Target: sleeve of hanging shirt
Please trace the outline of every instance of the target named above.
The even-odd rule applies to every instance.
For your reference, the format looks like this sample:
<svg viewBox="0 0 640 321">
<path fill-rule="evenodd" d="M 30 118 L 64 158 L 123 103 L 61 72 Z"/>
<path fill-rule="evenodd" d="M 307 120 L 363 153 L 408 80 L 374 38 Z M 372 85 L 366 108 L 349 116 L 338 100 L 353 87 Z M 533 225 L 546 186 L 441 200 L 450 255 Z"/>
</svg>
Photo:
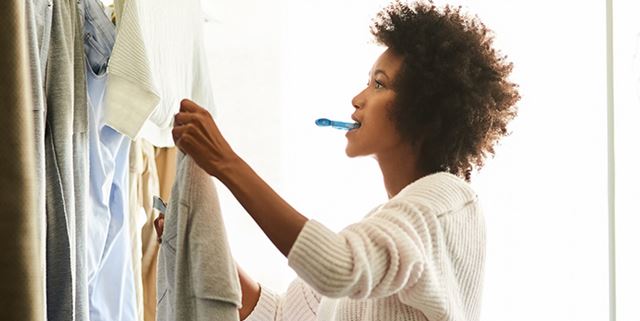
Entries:
<svg viewBox="0 0 640 321">
<path fill-rule="evenodd" d="M 117 17 L 117 37 L 109 63 L 109 76 L 105 96 L 105 122 L 111 127 L 123 134 L 133 139 L 137 138 L 144 123 L 149 117 L 160 101 L 160 97 L 154 85 L 151 70 L 139 20 L 138 1 L 131 1 L 123 2 L 121 11 Z"/>
</svg>

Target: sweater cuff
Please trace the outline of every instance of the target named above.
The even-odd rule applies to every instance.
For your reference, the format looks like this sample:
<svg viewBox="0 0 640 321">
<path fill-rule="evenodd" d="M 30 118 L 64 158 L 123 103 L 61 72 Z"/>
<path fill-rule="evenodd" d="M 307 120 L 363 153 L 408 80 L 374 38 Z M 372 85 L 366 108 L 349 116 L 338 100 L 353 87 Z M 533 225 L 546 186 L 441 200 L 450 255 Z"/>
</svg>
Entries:
<svg viewBox="0 0 640 321">
<path fill-rule="evenodd" d="M 275 293 L 261 285 L 260 286 L 260 296 L 256 305 L 251 313 L 247 317 L 244 321 L 274 321 L 276 318 L 277 309 L 279 298 Z"/>
<path fill-rule="evenodd" d="M 330 297 L 339 297 L 347 295 L 348 286 L 352 281 L 353 259 L 350 248 L 347 243 L 346 238 L 334 232 L 315 220 L 308 220 L 293 245 L 288 257 L 288 264 L 298 275 L 303 280 L 322 295 Z"/>
<path fill-rule="evenodd" d="M 159 96 L 150 89 L 144 87 L 114 73 L 109 73 L 109 82 L 105 94 L 106 111 L 105 112 L 105 123 L 114 129 L 134 140 L 137 139 L 145 121 L 148 119 L 160 100 Z"/>
</svg>

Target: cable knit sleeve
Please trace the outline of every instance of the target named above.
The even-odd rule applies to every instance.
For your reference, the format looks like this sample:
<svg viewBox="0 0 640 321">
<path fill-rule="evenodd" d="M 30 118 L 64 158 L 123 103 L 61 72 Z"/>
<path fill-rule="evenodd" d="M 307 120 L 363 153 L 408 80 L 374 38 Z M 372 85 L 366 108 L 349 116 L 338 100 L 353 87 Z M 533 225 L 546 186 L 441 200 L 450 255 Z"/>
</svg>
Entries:
<svg viewBox="0 0 640 321">
<path fill-rule="evenodd" d="M 277 313 L 281 305 L 282 298 L 267 288 L 261 285 L 260 296 L 256 305 L 253 310 L 250 314 L 244 321 L 276 321 Z"/>
<path fill-rule="evenodd" d="M 422 178 L 406 187 L 386 203 L 375 209 L 364 219 L 336 233 L 314 220 L 306 222 L 289 252 L 288 263 L 298 275 L 300 289 L 312 294 L 306 297 L 304 292 L 289 291 L 272 318 L 259 320 L 354 320 L 362 318 L 362 312 L 377 316 L 382 320 L 419 320 L 417 312 L 429 320 L 478 320 L 485 249 L 484 222 L 477 196 L 471 187 L 461 179 L 449 173 L 437 173 Z M 305 311 L 305 316 L 288 318 L 288 306 L 296 306 L 295 311 Z M 313 298 L 312 304 L 307 304 L 307 298 Z"/>
<path fill-rule="evenodd" d="M 355 299 L 385 297 L 410 289 L 427 271 L 432 290 L 438 291 L 440 287 L 441 267 L 443 248 L 443 234 L 436 215 L 431 213 L 427 208 L 405 200 L 392 200 L 379 210 L 359 223 L 354 224 L 337 234 L 316 221 L 308 221 L 299 235 L 288 257 L 289 264 L 298 274 L 305 281 L 322 295 L 335 298 L 348 297 Z"/>
<path fill-rule="evenodd" d="M 256 306 L 249 316 L 244 321 L 312 321 L 316 320 L 317 309 L 320 301 L 320 295 L 307 285 L 300 279 L 295 279 L 290 285 L 284 296 L 279 296 L 266 287 L 261 286 L 261 291 L 259 299 Z"/>
</svg>

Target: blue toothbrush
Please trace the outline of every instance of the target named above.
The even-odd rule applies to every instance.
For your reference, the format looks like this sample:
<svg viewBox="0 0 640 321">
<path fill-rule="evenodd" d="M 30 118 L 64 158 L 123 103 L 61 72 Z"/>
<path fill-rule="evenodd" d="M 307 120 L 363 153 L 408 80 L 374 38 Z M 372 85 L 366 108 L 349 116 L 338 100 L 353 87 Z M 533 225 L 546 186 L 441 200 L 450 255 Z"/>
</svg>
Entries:
<svg viewBox="0 0 640 321">
<path fill-rule="evenodd" d="M 325 127 L 329 126 L 337 129 L 348 130 L 356 129 L 360 127 L 360 123 L 350 123 L 344 122 L 334 121 L 324 118 L 320 118 L 315 121 L 315 124 L 320 127 Z"/>
</svg>

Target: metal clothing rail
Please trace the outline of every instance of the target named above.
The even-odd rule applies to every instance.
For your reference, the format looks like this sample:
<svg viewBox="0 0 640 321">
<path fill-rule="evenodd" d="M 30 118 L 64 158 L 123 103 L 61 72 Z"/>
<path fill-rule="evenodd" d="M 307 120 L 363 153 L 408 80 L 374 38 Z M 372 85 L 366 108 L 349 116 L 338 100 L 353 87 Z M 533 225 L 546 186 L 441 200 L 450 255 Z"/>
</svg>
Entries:
<svg viewBox="0 0 640 321">
<path fill-rule="evenodd" d="M 610 321 L 616 321 L 616 283 L 615 220 L 615 162 L 614 117 L 614 74 L 613 43 L 613 0 L 606 0 L 606 42 L 607 86 L 607 141 L 608 171 L 607 175 L 608 179 L 608 227 L 609 249 L 609 317 Z"/>
</svg>

